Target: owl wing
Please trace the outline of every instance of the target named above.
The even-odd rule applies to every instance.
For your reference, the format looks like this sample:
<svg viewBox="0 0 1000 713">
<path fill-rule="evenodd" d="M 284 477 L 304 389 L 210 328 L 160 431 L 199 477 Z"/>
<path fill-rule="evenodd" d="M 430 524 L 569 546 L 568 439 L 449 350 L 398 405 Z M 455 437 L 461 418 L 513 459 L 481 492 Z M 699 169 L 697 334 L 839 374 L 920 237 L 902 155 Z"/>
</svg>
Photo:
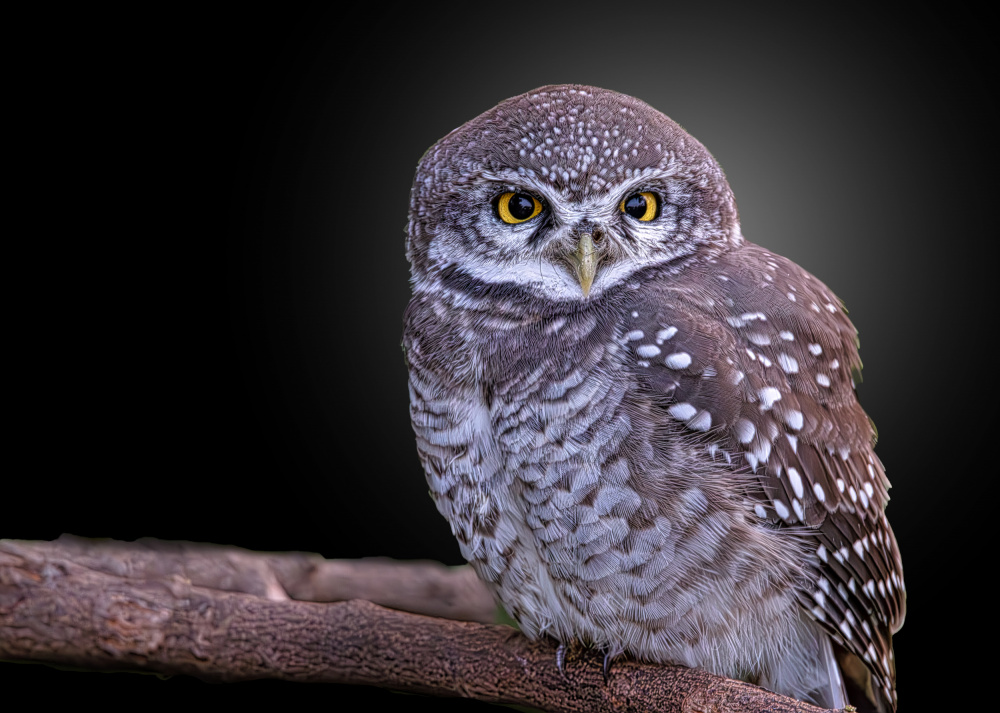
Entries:
<svg viewBox="0 0 1000 713">
<path fill-rule="evenodd" d="M 640 379 L 671 417 L 702 437 L 707 453 L 737 469 L 753 473 L 759 486 L 752 507 L 762 526 L 800 528 L 815 538 L 815 562 L 806 568 L 816 580 L 800 595 L 802 606 L 846 649 L 865 661 L 888 700 L 895 701 L 891 634 L 901 627 L 906 609 L 900 554 L 884 513 L 889 483 L 873 450 L 876 431 L 854 395 L 854 381 L 861 371 L 855 330 L 838 301 L 823 284 L 793 263 L 748 243 L 739 251 L 702 266 L 691 265 L 679 274 L 661 281 L 650 302 L 631 311 L 624 341 L 638 363 Z"/>
</svg>

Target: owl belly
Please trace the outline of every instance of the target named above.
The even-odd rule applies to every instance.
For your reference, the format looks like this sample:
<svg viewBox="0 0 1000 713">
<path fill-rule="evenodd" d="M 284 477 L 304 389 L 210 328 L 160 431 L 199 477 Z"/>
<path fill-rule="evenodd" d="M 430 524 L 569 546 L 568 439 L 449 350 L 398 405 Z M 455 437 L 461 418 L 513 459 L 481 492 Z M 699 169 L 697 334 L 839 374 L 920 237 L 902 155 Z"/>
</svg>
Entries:
<svg viewBox="0 0 1000 713">
<path fill-rule="evenodd" d="M 603 486 L 599 495 L 573 502 L 573 493 L 560 487 L 524 488 L 499 505 L 492 538 L 484 535 L 477 550 L 468 552 L 468 559 L 530 638 L 548 635 L 563 643 L 576 640 L 615 654 L 624 653 L 643 660 L 680 663 L 732 677 L 757 679 L 767 671 L 761 665 L 798 646 L 812 646 L 813 631 L 800 620 L 789 581 L 761 564 L 769 548 L 761 547 L 721 554 L 727 540 L 741 536 L 725 514 L 700 512 L 706 504 L 697 488 L 686 494 L 687 502 L 669 515 L 661 513 L 637 525 L 626 513 L 655 507 L 625 487 Z M 694 525 L 693 518 L 707 518 Z"/>
<path fill-rule="evenodd" d="M 545 351 L 555 356 L 532 370 L 519 369 L 517 345 L 533 342 L 523 339 L 495 351 L 508 356 L 508 365 L 473 358 L 467 372 L 469 379 L 442 389 L 440 371 L 421 368 L 419 342 L 411 351 L 411 411 L 421 457 L 437 507 L 450 524 L 461 551 L 529 637 L 548 635 L 562 642 L 577 640 L 646 660 L 681 663 L 733 677 L 765 678 L 768 662 L 811 645 L 812 629 L 803 628 L 793 588 L 806 555 L 787 531 L 775 531 L 747 521 L 754 508 L 740 494 L 746 478 L 711 460 L 697 436 L 651 411 L 660 407 L 636 392 L 636 384 L 623 369 L 613 340 L 572 341 Z"/>
<path fill-rule="evenodd" d="M 494 409 L 484 441 L 498 446 L 491 454 L 492 487 L 473 487 L 484 517 L 477 520 L 466 556 L 529 637 L 548 635 L 562 642 L 578 640 L 614 653 L 624 652 L 640 659 L 681 663 L 733 677 L 759 677 L 761 663 L 812 634 L 802 628 L 791 586 L 794 574 L 777 553 L 790 551 L 778 534 L 750 523 L 734 499 L 701 487 L 723 472 L 693 456 L 665 463 L 648 443 L 653 435 L 637 429 L 623 403 L 628 397 L 611 379 L 596 380 L 573 399 L 549 399 L 530 411 Z"/>
</svg>

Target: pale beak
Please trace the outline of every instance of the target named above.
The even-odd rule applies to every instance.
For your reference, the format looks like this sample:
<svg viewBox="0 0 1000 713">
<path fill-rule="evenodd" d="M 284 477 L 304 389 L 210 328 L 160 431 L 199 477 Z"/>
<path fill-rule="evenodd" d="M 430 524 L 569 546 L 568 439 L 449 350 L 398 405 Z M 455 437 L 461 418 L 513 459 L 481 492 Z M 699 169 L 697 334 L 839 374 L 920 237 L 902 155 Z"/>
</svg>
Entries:
<svg viewBox="0 0 1000 713">
<path fill-rule="evenodd" d="M 580 237 L 576 251 L 570 254 L 570 258 L 575 268 L 577 276 L 583 292 L 584 298 L 588 296 L 595 276 L 599 257 L 596 253 L 592 233 L 584 233 Z"/>
</svg>

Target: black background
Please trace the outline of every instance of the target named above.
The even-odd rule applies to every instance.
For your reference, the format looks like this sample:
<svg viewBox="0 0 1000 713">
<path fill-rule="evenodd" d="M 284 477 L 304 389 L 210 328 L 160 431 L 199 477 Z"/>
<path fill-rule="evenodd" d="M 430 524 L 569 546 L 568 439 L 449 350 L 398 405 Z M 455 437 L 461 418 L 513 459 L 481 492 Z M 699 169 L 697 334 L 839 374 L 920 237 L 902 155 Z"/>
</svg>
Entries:
<svg viewBox="0 0 1000 713">
<path fill-rule="evenodd" d="M 325 10 L 214 11 L 67 16 L 27 24 L 7 103 L 12 179 L 8 254 L 11 400 L 0 537 L 49 540 L 63 533 L 128 540 L 143 536 L 229 544 L 260 550 L 306 550 L 332 557 L 391 556 L 461 563 L 456 544 L 428 496 L 409 427 L 405 370 L 398 342 L 409 289 L 403 243 L 410 182 L 419 157 L 437 138 L 503 99 L 555 81 L 593 84 L 635 95 L 677 120 L 716 155 L 734 187 L 745 237 L 800 262 L 843 298 L 860 333 L 865 371 L 859 394 L 881 435 L 878 450 L 894 487 L 888 512 L 903 554 L 910 611 L 896 642 L 900 710 L 918 710 L 946 700 L 974 671 L 965 641 L 980 630 L 989 541 L 980 543 L 988 483 L 997 474 L 987 421 L 998 360 L 986 342 L 996 306 L 987 290 L 994 257 L 992 95 L 996 78 L 974 30 L 985 20 L 957 10 L 943 18 L 914 8 L 904 14 L 839 4 L 826 10 L 694 9 L 669 1 L 652 7 L 525 4 L 469 9 L 382 5 L 352 15 Z M 1 685 L 131 707 L 135 695 L 177 704 L 253 701 L 294 706 L 319 691 L 333 704 L 359 701 L 410 711 L 432 701 L 378 690 L 259 682 L 229 686 L 146 676 L 60 672 L 46 667 L 1 664 Z M 433 700 L 437 709 L 487 709 L 482 703 Z"/>
</svg>

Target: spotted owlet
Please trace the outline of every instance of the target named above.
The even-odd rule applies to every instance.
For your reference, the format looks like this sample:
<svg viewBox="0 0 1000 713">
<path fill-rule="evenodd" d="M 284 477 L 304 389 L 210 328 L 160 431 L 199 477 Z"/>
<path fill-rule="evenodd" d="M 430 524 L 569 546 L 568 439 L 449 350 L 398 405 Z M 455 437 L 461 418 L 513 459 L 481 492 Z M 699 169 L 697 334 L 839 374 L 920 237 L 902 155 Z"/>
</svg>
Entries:
<svg viewBox="0 0 1000 713">
<path fill-rule="evenodd" d="M 833 708 L 847 704 L 844 672 L 882 711 L 895 709 L 892 635 L 904 621 L 905 597 L 899 551 L 884 512 L 889 484 L 874 450 L 874 428 L 856 399 L 854 379 L 860 367 L 855 330 L 833 292 L 801 267 L 744 239 L 731 189 L 714 157 L 676 123 L 636 98 L 591 86 L 549 86 L 509 99 L 445 136 L 419 162 L 411 194 L 407 246 L 414 294 L 405 314 L 404 345 L 418 451 L 437 507 L 447 519 L 464 555 L 528 637 L 551 636 L 563 645 L 574 641 L 645 661 L 678 663 L 757 683 L 773 691 Z"/>
</svg>

